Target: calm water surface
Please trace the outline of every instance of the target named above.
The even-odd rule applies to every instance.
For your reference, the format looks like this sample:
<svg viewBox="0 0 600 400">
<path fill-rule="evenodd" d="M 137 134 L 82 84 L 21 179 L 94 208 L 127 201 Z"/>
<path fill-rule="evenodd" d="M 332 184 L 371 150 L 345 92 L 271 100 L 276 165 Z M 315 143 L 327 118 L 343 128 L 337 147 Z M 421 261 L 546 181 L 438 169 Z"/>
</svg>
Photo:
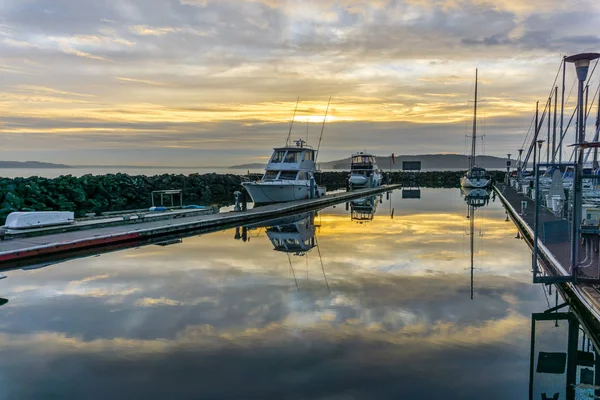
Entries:
<svg viewBox="0 0 600 400">
<path fill-rule="evenodd" d="M 369 204 L 341 205 L 318 212 L 245 229 L 233 229 L 186 239 L 171 246 L 149 246 L 35 269 L 4 272 L 9 277 L 0 282 L 0 296 L 9 301 L 0 308 L 0 398 L 84 398 L 311 399 L 521 399 L 528 398 L 531 314 L 550 307 L 542 287 L 531 284 L 530 251 L 522 240 L 515 240 L 516 228 L 508 221 L 498 200 L 475 210 L 473 296 L 471 300 L 470 229 L 467 206 L 458 189 L 421 189 L 421 199 L 403 199 L 399 190 L 379 202 L 372 221 Z M 564 329 L 549 330 L 539 344 L 553 349 L 564 337 Z M 545 383 L 562 391 L 560 381 L 552 377 Z"/>
</svg>

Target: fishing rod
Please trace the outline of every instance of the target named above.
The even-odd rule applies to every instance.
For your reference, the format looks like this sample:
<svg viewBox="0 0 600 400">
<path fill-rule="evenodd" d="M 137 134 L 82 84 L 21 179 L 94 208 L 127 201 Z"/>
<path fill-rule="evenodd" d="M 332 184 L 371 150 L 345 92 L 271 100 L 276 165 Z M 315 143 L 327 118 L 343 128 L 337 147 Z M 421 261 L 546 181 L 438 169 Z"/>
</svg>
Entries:
<svg viewBox="0 0 600 400">
<path fill-rule="evenodd" d="M 325 123 L 326 123 L 326 119 L 331 100 L 331 97 L 330 97 L 327 105 L 325 114 L 320 134 L 318 145 L 314 161 L 315 165 L 318 157 L 321 143 L 323 135 Z"/>
<path fill-rule="evenodd" d="M 288 135 L 286 139 L 286 147 L 289 146 L 289 143 L 291 135 L 293 125 L 294 121 L 298 106 L 299 101 L 299 97 L 298 96 L 292 119 L 290 122 L 289 130 Z"/>
</svg>

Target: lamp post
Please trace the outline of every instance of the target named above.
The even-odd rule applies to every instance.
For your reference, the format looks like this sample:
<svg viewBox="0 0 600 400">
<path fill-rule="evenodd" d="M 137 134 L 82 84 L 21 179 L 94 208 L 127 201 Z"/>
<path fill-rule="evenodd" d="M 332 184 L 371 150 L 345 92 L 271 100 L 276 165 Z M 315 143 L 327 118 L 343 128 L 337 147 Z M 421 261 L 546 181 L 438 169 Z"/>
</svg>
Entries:
<svg viewBox="0 0 600 400">
<path fill-rule="evenodd" d="M 544 140 L 537 140 L 536 142 L 537 146 L 534 146 L 533 164 L 534 174 L 534 180 L 537 176 L 537 165 L 539 162 L 536 157 L 537 157 L 537 150 L 540 150 L 540 159 L 541 157 L 541 149 L 544 142 Z"/>
<path fill-rule="evenodd" d="M 578 110 L 576 143 L 580 145 L 577 160 L 577 168 L 573 184 L 574 193 L 573 200 L 572 246 L 571 251 L 571 264 L 572 274 L 576 280 L 578 270 L 579 236 L 579 232 L 581 220 L 582 204 L 582 180 L 583 158 L 584 149 L 581 145 L 584 141 L 584 124 L 585 112 L 583 104 L 584 88 L 584 83 L 587 77 L 590 62 L 600 57 L 600 53 L 581 53 L 565 58 L 565 61 L 571 63 L 575 64 L 576 71 L 579 84 L 578 87 L 578 95 L 577 112 Z"/>
<path fill-rule="evenodd" d="M 525 149 L 519 149 L 518 151 L 519 153 L 517 165 L 517 178 L 519 183 L 522 177 L 522 154 L 524 150 Z"/>
<path fill-rule="evenodd" d="M 511 158 L 510 160 L 511 155 L 509 152 L 507 155 L 507 169 L 506 184 L 509 185 L 510 183 L 510 176 Z"/>
</svg>

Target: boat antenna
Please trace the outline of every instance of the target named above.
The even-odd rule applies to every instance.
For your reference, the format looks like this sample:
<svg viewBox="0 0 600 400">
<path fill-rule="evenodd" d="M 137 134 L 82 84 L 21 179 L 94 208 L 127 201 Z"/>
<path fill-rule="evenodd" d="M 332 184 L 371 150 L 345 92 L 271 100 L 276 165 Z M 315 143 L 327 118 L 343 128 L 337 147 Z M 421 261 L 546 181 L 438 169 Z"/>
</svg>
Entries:
<svg viewBox="0 0 600 400">
<path fill-rule="evenodd" d="M 286 139 L 286 147 L 289 146 L 289 143 L 291 135 L 293 125 L 296 113 L 298 106 L 299 101 L 299 97 L 298 96 L 292 119 L 291 118 L 288 135 Z"/>
<path fill-rule="evenodd" d="M 323 135 L 324 128 L 328 111 L 330 105 L 331 97 L 330 97 L 327 105 L 326 110 L 324 117 L 323 123 L 322 124 L 322 128 L 320 134 L 318 145 L 314 161 L 316 165 L 316 163 L 319 153 L 321 143 Z"/>
</svg>

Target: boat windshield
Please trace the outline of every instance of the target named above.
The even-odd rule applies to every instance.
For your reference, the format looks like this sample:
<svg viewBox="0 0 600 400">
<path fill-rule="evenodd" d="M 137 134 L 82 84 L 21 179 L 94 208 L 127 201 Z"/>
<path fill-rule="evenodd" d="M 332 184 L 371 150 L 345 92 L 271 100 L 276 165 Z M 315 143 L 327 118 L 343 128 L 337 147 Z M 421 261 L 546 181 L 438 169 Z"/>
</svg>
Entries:
<svg viewBox="0 0 600 400">
<path fill-rule="evenodd" d="M 280 179 L 291 180 L 295 180 L 297 175 L 298 171 L 281 171 L 279 178 Z"/>
<path fill-rule="evenodd" d="M 300 157 L 302 153 L 301 151 L 288 151 L 287 155 L 285 156 L 284 163 L 297 163 L 300 161 Z"/>
<path fill-rule="evenodd" d="M 472 177 L 479 178 L 484 178 L 486 175 L 486 171 L 484 170 L 473 170 L 470 172 L 470 176 Z"/>
<path fill-rule="evenodd" d="M 285 151 L 275 151 L 271 159 L 271 163 L 280 163 L 282 162 L 284 157 Z"/>
<path fill-rule="evenodd" d="M 266 171 L 264 175 L 263 180 L 272 180 L 276 179 L 277 175 L 278 175 L 279 171 Z"/>
<path fill-rule="evenodd" d="M 352 169 L 360 169 L 369 168 L 373 166 L 374 160 L 372 156 L 359 155 L 357 156 L 353 156 L 352 159 Z"/>
</svg>

